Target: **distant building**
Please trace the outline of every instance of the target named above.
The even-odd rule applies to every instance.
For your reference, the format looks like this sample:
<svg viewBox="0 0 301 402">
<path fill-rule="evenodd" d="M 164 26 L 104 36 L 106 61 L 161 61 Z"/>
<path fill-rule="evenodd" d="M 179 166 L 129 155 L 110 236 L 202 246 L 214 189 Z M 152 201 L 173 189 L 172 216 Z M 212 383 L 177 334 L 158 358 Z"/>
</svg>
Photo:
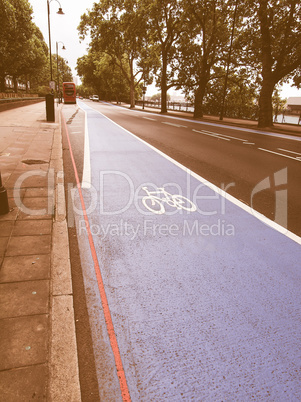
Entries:
<svg viewBox="0 0 301 402">
<path fill-rule="evenodd" d="M 287 105 L 287 110 L 288 112 L 293 114 L 297 114 L 301 113 L 301 97 L 289 97 L 287 100 L 286 107 Z"/>
<path fill-rule="evenodd" d="M 77 76 L 73 76 L 73 82 L 76 84 L 74 85 L 78 85 L 78 77 Z"/>
</svg>

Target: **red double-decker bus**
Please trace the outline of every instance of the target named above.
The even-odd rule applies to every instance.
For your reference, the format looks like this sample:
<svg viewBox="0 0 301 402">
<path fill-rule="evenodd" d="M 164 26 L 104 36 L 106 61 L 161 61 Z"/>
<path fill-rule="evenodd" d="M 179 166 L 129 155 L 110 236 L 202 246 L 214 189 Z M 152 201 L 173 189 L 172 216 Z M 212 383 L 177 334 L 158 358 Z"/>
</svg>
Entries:
<svg viewBox="0 0 301 402">
<path fill-rule="evenodd" d="M 67 104 L 76 104 L 76 90 L 75 83 L 71 82 L 63 82 L 63 93 L 64 103 Z"/>
</svg>

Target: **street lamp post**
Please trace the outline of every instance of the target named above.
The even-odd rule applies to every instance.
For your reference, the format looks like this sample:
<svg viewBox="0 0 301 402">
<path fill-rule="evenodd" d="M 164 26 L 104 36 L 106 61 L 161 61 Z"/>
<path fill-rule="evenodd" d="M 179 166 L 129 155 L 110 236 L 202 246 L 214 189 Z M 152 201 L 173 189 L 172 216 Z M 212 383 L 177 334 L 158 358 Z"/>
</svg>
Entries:
<svg viewBox="0 0 301 402">
<path fill-rule="evenodd" d="M 64 43 L 60 41 L 57 41 L 56 44 L 56 50 L 57 66 L 57 84 L 58 100 L 59 104 L 60 102 L 60 87 L 59 78 L 60 80 L 59 75 L 59 69 L 58 52 L 58 45 L 59 43 L 63 44 L 62 49 L 62 50 L 66 50 Z"/>
<path fill-rule="evenodd" d="M 54 96 L 53 92 L 54 88 L 53 81 L 52 60 L 51 45 L 51 41 L 50 20 L 50 2 L 54 0 L 48 0 L 47 1 L 48 23 L 49 43 L 50 65 L 50 76 L 51 80 L 50 83 L 51 93 L 47 95 L 46 96 L 46 109 L 47 121 L 55 121 L 54 104 Z M 59 5 L 59 9 L 57 13 L 57 14 L 62 15 L 64 14 L 60 2 L 57 0 L 54 1 L 57 1 Z"/>
</svg>

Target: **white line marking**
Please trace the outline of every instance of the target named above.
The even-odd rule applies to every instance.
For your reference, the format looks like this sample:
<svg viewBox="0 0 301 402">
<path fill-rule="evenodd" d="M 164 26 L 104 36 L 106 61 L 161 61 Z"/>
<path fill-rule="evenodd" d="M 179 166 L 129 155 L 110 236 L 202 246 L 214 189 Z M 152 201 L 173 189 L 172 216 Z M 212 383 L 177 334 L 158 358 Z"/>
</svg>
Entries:
<svg viewBox="0 0 301 402">
<path fill-rule="evenodd" d="M 162 124 L 166 124 L 172 126 L 178 127 L 178 128 L 182 127 L 183 128 L 187 128 L 187 126 L 181 125 L 176 124 L 167 122 L 162 122 Z"/>
<path fill-rule="evenodd" d="M 301 161 L 297 159 L 297 158 L 286 155 L 284 155 L 284 154 L 269 150 L 261 148 L 257 148 L 260 150 L 274 154 L 285 157 L 291 159 L 295 160 L 296 161 Z"/>
<path fill-rule="evenodd" d="M 141 118 L 146 119 L 152 121 L 156 121 L 158 120 L 148 117 L 143 117 Z"/>
<path fill-rule="evenodd" d="M 249 141 L 244 139 L 243 139 L 227 135 L 223 134 L 219 134 L 221 133 L 217 134 L 228 138 L 233 139 L 244 142 Z"/>
<path fill-rule="evenodd" d="M 243 143 L 243 144 L 248 145 L 255 145 L 255 143 L 247 142 L 248 141 L 244 142 Z"/>
<path fill-rule="evenodd" d="M 209 187 L 218 194 L 239 207 L 248 213 L 256 218 L 274 229 L 297 243 L 301 245 L 301 237 L 300 237 L 266 217 L 257 211 L 245 204 L 226 192 L 196 173 L 192 171 L 172 158 L 150 144 L 138 137 L 109 118 L 102 113 L 98 111 L 97 112 L 117 126 L 146 145 L 165 158 L 198 180 L 203 184 Z"/>
<path fill-rule="evenodd" d="M 220 135 L 215 134 L 211 134 L 208 132 L 203 131 L 203 130 L 201 131 L 193 129 L 192 131 L 205 135 L 214 137 L 220 139 L 228 141 L 230 141 L 230 139 L 225 138 L 218 136 Z"/>
<path fill-rule="evenodd" d="M 277 149 L 283 151 L 287 152 L 301 156 L 301 153 L 296 152 L 284 149 L 280 148 Z"/>
<path fill-rule="evenodd" d="M 89 136 L 88 132 L 87 113 L 83 108 L 80 108 L 84 111 L 85 115 L 85 130 L 84 151 L 84 160 L 83 167 L 82 184 L 82 188 L 91 188 L 91 174 L 90 153 Z"/>
</svg>

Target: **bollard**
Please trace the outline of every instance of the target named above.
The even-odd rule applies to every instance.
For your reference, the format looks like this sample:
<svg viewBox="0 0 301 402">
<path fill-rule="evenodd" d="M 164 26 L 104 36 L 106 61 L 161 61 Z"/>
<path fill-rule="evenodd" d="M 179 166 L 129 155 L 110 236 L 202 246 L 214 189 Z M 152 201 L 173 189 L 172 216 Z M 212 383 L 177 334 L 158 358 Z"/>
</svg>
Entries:
<svg viewBox="0 0 301 402">
<path fill-rule="evenodd" d="M 3 215 L 8 213 L 9 212 L 9 208 L 8 201 L 7 192 L 5 188 L 3 187 L 2 182 L 1 175 L 1 171 L 0 174 L 0 215 Z"/>
</svg>

